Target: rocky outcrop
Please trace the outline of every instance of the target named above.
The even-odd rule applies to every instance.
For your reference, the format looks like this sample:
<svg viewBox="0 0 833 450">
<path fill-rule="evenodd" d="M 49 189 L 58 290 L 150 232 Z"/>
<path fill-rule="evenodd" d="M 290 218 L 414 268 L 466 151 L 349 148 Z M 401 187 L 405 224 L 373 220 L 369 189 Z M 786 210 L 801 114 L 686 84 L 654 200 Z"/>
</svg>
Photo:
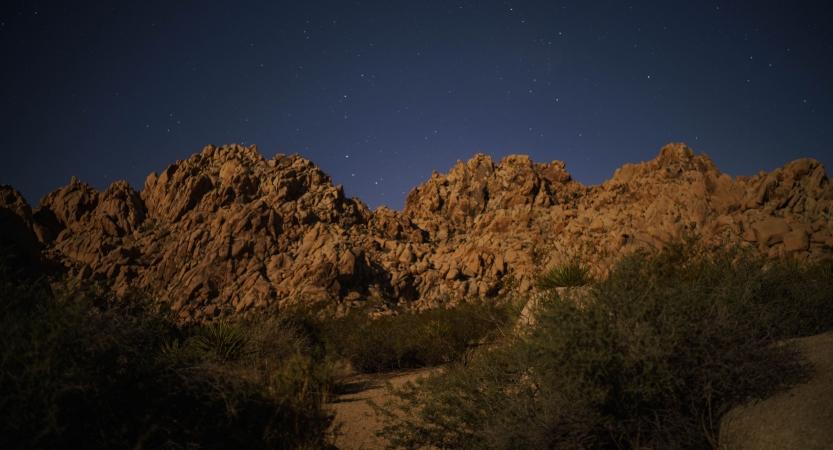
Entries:
<svg viewBox="0 0 833 450">
<path fill-rule="evenodd" d="M 481 293 L 512 269 L 522 292 L 530 288 L 536 263 L 553 264 L 580 253 L 594 261 L 599 273 L 620 257 L 641 248 L 653 250 L 694 231 L 713 243 L 747 241 L 759 244 L 761 251 L 773 257 L 790 255 L 802 259 L 830 257 L 831 234 L 830 203 L 833 192 L 820 162 L 801 159 L 771 173 L 734 179 L 720 172 L 706 154 L 698 156 L 682 143 L 664 146 L 657 158 L 646 163 L 625 165 L 602 185 L 586 187 L 572 180 L 561 162 L 534 164 L 526 157 L 510 156 L 495 165 L 490 158 L 479 154 L 465 164 L 459 163 L 445 176 L 434 174 L 428 182 L 410 192 L 403 212 L 420 228 L 426 231 L 436 248 L 429 260 L 438 273 L 426 275 L 461 282 L 451 292 Z"/>
<path fill-rule="evenodd" d="M 473 296 L 489 298 L 510 287 L 525 291 L 532 289 L 534 272 L 542 265 L 553 264 L 581 253 L 601 272 L 618 258 L 640 248 L 654 249 L 695 230 L 711 243 L 748 243 L 768 256 L 815 260 L 831 257 L 833 189 L 820 162 L 800 159 L 770 173 L 734 178 L 720 172 L 706 155 L 698 155 L 683 144 L 668 144 L 652 162 L 624 165 L 604 184 L 586 187 L 571 179 L 563 162 L 535 163 L 525 156 L 511 155 L 497 163 L 481 153 L 465 163 L 460 162 L 446 175 L 435 174 L 408 195 L 403 213 L 381 207 L 372 213 L 360 200 L 345 198 L 341 186 L 333 186 L 329 177 L 310 161 L 295 155 L 264 159 L 255 147 L 212 146 L 149 177 L 139 193 L 122 180 L 102 192 L 76 180 L 46 196 L 35 211 L 9 186 L 0 187 L 0 206 L 15 212 L 46 247 L 45 256 L 66 266 L 71 276 L 105 284 L 118 293 L 132 286 L 153 290 L 160 299 L 170 302 L 183 318 L 203 319 L 273 305 L 281 307 L 297 302 L 333 302 L 346 309 L 374 297 L 422 308 Z"/>
<path fill-rule="evenodd" d="M 131 285 L 154 290 L 161 300 L 170 301 L 183 317 L 216 315 L 222 312 L 232 313 L 292 298 L 314 301 L 348 296 L 350 288 L 364 284 L 375 274 L 362 249 L 347 231 L 367 222 L 370 214 L 364 204 L 344 197 L 341 186 L 333 187 L 328 176 L 310 162 L 295 155 L 264 160 L 255 147 L 226 146 L 219 148 L 209 146 L 201 153 L 171 165 L 159 175 L 150 174 L 141 193 L 135 191 L 125 182 L 116 182 L 102 193 L 74 179 L 67 187 L 52 192 L 41 203 L 41 208 L 51 211 L 62 228 L 49 251 L 53 257 L 65 260 L 71 275 L 83 280 L 102 281 L 118 292 Z"/>
<path fill-rule="evenodd" d="M 0 185 L 0 206 L 8 209 L 23 219 L 26 226 L 37 238 L 41 242 L 51 242 L 54 238 L 55 234 L 53 229 L 58 226 L 52 217 L 50 217 L 48 211 L 40 210 L 33 211 L 31 207 L 19 192 L 8 184 Z"/>
</svg>

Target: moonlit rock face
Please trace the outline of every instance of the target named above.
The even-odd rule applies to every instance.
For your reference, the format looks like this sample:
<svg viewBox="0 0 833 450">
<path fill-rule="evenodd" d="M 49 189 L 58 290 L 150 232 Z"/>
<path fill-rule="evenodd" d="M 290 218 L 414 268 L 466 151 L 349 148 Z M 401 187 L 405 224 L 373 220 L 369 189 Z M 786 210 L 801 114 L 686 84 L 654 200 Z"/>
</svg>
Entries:
<svg viewBox="0 0 833 450">
<path fill-rule="evenodd" d="M 721 173 L 707 155 L 697 155 L 684 144 L 668 144 L 653 161 L 625 165 L 601 185 L 585 186 L 571 179 L 564 162 L 536 163 L 526 156 L 511 155 L 496 163 L 483 153 L 457 165 L 447 174 L 436 174 L 409 193 L 403 213 L 381 207 L 372 212 L 360 200 L 347 198 L 315 164 L 297 155 L 264 159 L 255 147 L 212 146 L 149 177 L 140 193 L 121 180 L 102 193 L 77 180 L 47 195 L 35 211 L 9 186 L 0 186 L 0 205 L 20 216 L 30 231 L 46 245 L 42 256 L 64 265 L 77 279 L 101 282 L 117 293 L 133 286 L 151 289 L 160 300 L 168 301 L 185 320 L 204 320 L 261 308 L 320 303 L 345 310 L 373 298 L 421 309 L 474 297 L 498 296 L 510 272 L 519 290 L 533 290 L 535 267 L 562 262 L 583 248 L 595 272 L 601 275 L 616 260 L 639 249 L 651 251 L 694 231 L 708 242 L 754 244 L 764 255 L 811 261 L 833 257 L 832 187 L 821 164 L 813 159 L 798 160 L 768 174 L 734 178 Z"/>
</svg>

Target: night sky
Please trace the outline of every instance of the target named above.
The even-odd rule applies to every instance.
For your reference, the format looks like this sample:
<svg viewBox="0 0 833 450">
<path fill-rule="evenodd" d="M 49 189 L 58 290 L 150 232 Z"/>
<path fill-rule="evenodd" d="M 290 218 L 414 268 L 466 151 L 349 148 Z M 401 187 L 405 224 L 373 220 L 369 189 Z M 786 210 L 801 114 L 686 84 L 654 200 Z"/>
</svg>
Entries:
<svg viewBox="0 0 833 450">
<path fill-rule="evenodd" d="M 535 162 L 564 161 L 575 179 L 587 185 L 601 183 L 623 164 L 651 160 L 667 142 L 682 142 L 710 156 L 722 171 L 733 176 L 769 171 L 799 157 L 813 157 L 833 169 L 833 2 L 816 1 L 563 2 L 343 1 L 222 2 L 210 1 L 75 2 L 62 6 L 53 1 L 5 1 L 0 8 L 0 90 L 0 183 L 11 183 L 34 205 L 49 191 L 67 184 L 73 175 L 102 190 L 120 178 L 141 190 L 146 176 L 211 144 L 256 144 L 265 157 L 296 152 L 316 163 L 338 184 L 373 208 L 383 204 L 401 210 L 406 194 L 435 171 L 442 172 L 480 152 L 499 158 L 513 153 L 530 155 Z"/>
</svg>

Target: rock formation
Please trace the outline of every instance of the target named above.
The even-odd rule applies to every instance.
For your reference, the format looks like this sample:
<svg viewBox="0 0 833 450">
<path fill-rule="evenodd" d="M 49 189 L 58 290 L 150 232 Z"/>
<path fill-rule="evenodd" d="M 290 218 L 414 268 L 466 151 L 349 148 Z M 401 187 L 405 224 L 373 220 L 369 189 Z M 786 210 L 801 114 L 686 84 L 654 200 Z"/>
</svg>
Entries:
<svg viewBox="0 0 833 450">
<path fill-rule="evenodd" d="M 152 173 L 139 193 L 122 180 L 101 192 L 73 178 L 69 185 L 48 194 L 34 211 L 12 187 L 0 186 L 0 206 L 17 214 L 34 237 L 45 245 L 44 256 L 65 266 L 72 277 L 102 283 L 119 293 L 131 286 L 152 290 L 159 299 L 170 302 L 182 317 L 198 320 L 274 305 L 281 307 L 298 302 L 334 302 L 346 309 L 373 297 L 423 308 L 471 296 L 494 297 L 511 279 L 522 292 L 531 289 L 534 270 L 542 264 L 553 264 L 582 251 L 600 272 L 618 258 L 639 248 L 654 249 L 693 230 L 712 243 L 746 242 L 770 257 L 791 257 L 806 261 L 833 257 L 833 189 L 820 162 L 802 158 L 770 173 L 734 178 L 720 172 L 706 155 L 697 155 L 683 144 L 668 144 L 652 162 L 624 165 L 604 184 L 587 187 L 571 179 L 563 162 L 534 163 L 526 156 L 511 155 L 497 163 L 481 153 L 451 169 L 447 175 L 435 174 L 408 195 L 403 213 L 381 207 L 372 212 L 359 200 L 347 198 L 314 163 L 295 155 L 264 159 L 254 146 L 210 146 L 184 161 L 177 161 L 159 175 Z"/>
</svg>

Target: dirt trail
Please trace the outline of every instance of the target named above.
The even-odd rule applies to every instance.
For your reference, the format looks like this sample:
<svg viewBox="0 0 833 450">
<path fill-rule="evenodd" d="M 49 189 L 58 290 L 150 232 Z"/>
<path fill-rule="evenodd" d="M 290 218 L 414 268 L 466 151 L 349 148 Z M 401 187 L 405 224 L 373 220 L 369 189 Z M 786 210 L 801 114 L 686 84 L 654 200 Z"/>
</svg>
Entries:
<svg viewBox="0 0 833 450">
<path fill-rule="evenodd" d="M 348 379 L 343 392 L 334 403 L 330 403 L 336 413 L 335 424 L 341 424 L 334 446 L 342 450 L 350 450 L 363 449 L 367 450 L 384 449 L 387 441 L 374 435 L 383 426 L 376 419 L 373 409 L 367 404 L 367 400 L 371 400 L 380 405 L 391 399 L 385 388 L 385 380 L 390 381 L 394 387 L 400 387 L 409 381 L 414 381 L 418 378 L 427 376 L 433 369 L 428 368 L 375 375 L 356 375 Z"/>
</svg>

